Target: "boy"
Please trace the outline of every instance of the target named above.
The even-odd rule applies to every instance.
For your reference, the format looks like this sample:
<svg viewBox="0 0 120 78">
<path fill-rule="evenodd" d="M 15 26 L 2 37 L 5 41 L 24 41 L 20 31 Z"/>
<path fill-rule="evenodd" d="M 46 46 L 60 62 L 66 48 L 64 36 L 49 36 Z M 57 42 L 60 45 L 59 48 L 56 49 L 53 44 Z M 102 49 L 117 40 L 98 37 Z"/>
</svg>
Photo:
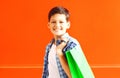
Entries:
<svg viewBox="0 0 120 78">
<path fill-rule="evenodd" d="M 69 49 L 71 49 L 76 46 L 79 47 L 80 47 L 79 42 L 77 40 L 70 36 L 69 35 L 66 30 L 70 28 L 70 22 L 69 20 L 70 16 L 69 12 L 66 8 L 58 6 L 53 8 L 52 8 L 49 13 L 48 16 L 48 27 L 53 35 L 54 38 L 51 41 L 47 46 L 46 48 L 46 52 L 44 60 L 44 68 L 42 78 L 72 78 L 70 72 L 70 71 L 65 55 L 65 51 Z"/>
</svg>

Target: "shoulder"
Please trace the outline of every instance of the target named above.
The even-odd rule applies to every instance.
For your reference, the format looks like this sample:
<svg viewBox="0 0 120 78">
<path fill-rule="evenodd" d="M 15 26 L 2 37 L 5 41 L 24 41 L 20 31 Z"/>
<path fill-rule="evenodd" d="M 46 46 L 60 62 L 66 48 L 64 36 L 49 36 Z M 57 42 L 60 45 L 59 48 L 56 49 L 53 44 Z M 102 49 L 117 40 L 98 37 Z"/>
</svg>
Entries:
<svg viewBox="0 0 120 78">
<path fill-rule="evenodd" d="M 75 38 L 70 36 L 69 39 L 69 43 L 74 43 L 78 45 L 80 45 L 79 41 Z"/>
<path fill-rule="evenodd" d="M 70 36 L 69 39 L 69 40 L 66 46 L 64 47 L 63 52 L 68 51 L 66 50 L 71 50 L 73 48 L 77 46 L 78 47 L 80 47 L 80 44 L 76 38 Z"/>
<path fill-rule="evenodd" d="M 47 53 L 50 49 L 54 41 L 53 38 L 46 46 L 46 51 Z"/>
</svg>

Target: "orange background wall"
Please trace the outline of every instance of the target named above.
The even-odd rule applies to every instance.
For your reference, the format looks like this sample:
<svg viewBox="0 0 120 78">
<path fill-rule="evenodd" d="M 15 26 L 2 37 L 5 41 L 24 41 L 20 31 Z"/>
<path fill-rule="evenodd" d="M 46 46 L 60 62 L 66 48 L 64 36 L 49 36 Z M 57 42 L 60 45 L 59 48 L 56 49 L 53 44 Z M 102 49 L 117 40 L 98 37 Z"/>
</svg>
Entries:
<svg viewBox="0 0 120 78">
<path fill-rule="evenodd" d="M 119 78 L 120 76 L 119 71 L 120 73 L 120 1 L 118 0 L 1 0 L 0 3 L 0 78 L 39 78 L 41 77 L 43 61 L 45 47 L 46 45 L 52 37 L 52 35 L 47 27 L 47 16 L 48 12 L 52 7 L 57 5 L 61 5 L 67 8 L 68 8 L 71 13 L 71 27 L 69 31 L 69 33 L 79 41 L 85 54 L 92 69 L 96 77 L 97 78 Z"/>
</svg>

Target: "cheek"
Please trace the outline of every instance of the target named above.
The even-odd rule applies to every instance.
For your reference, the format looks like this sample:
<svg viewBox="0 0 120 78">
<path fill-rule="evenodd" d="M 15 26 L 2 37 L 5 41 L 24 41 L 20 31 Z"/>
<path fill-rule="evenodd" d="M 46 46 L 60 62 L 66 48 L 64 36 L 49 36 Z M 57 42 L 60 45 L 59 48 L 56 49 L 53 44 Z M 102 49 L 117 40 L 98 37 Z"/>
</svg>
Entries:
<svg viewBox="0 0 120 78">
<path fill-rule="evenodd" d="M 52 31 L 54 29 L 50 26 L 48 26 L 49 30 Z"/>
<path fill-rule="evenodd" d="M 65 24 L 63 27 L 63 29 L 68 29 L 69 28 L 68 24 Z"/>
<path fill-rule="evenodd" d="M 48 28 L 51 29 L 54 27 L 51 25 L 49 25 Z"/>
</svg>

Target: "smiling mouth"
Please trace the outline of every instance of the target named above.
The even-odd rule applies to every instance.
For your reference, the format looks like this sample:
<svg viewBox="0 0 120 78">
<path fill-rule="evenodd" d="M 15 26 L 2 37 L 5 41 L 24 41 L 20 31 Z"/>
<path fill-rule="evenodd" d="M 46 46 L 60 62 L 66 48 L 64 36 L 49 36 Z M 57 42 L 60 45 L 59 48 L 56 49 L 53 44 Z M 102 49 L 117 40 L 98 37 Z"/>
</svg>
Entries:
<svg viewBox="0 0 120 78">
<path fill-rule="evenodd" d="M 54 29 L 54 31 L 61 31 L 61 29 Z"/>
</svg>

